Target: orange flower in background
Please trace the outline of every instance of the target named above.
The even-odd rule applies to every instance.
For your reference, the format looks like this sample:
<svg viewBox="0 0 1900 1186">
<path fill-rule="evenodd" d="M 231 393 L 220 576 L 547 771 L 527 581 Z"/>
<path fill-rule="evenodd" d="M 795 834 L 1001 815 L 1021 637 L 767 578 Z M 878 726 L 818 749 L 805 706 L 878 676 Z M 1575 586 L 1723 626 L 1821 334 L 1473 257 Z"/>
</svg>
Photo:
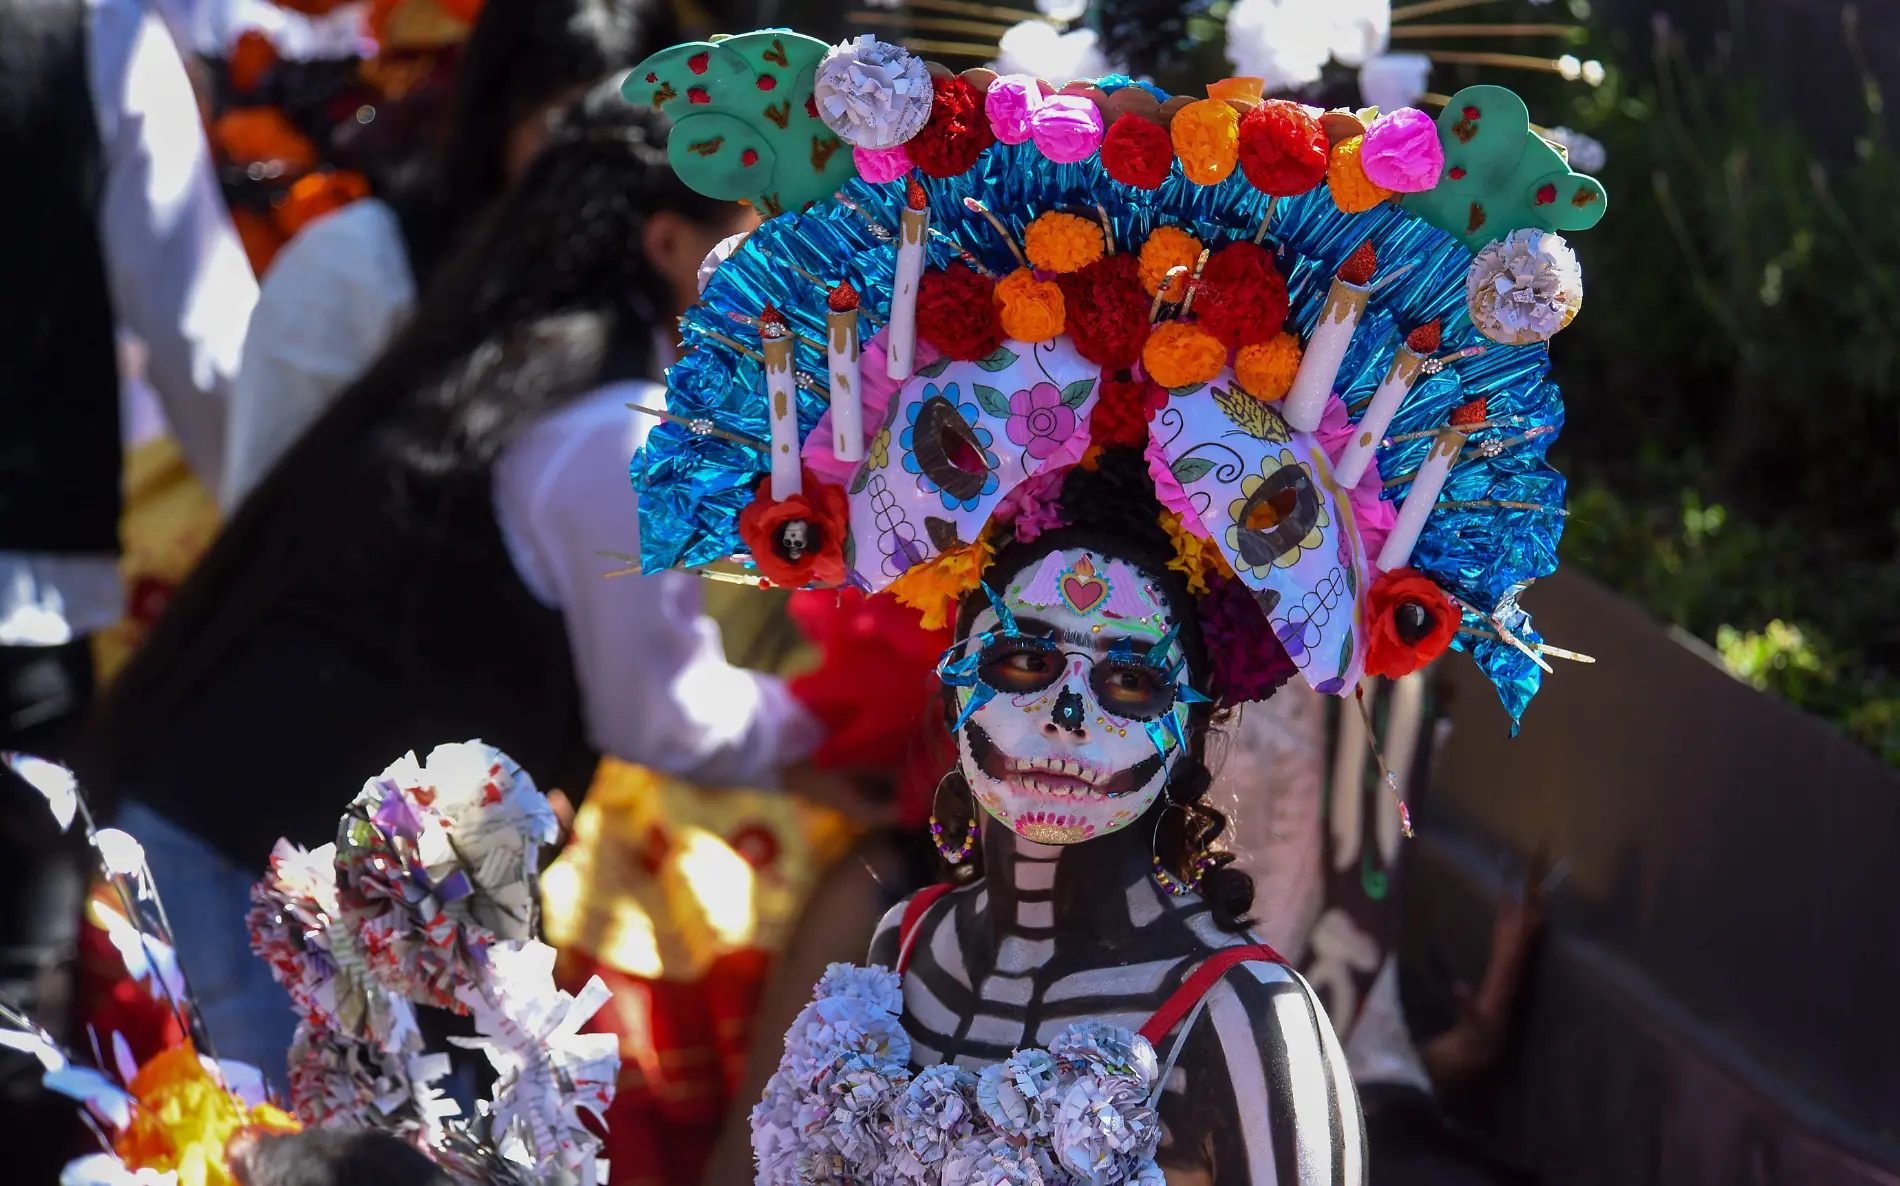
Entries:
<svg viewBox="0 0 1900 1186">
<path fill-rule="evenodd" d="M 166 1049 L 145 1064 L 127 1087 L 138 1102 L 130 1124 L 120 1136 L 114 1149 L 131 1169 L 178 1173 L 181 1182 L 202 1183 L 206 1186 L 236 1186 L 224 1159 L 225 1144 L 245 1128 L 287 1133 L 300 1131 L 301 1125 L 284 1111 L 266 1103 L 250 1109 L 219 1085 L 207 1071 L 189 1042 Z"/>
<path fill-rule="evenodd" d="M 1404 568 L 1380 574 L 1367 593 L 1368 653 L 1366 667 L 1367 673 L 1397 679 L 1421 668 L 1444 653 L 1459 625 L 1462 616 L 1436 582 L 1416 569 Z"/>
<path fill-rule="evenodd" d="M 349 170 L 337 170 L 329 172 L 310 173 L 293 183 L 284 201 L 275 208 L 273 217 L 277 228 L 286 239 L 293 237 L 308 223 L 369 195 L 370 189 L 367 179 L 359 173 Z"/>
<path fill-rule="evenodd" d="M 316 146 L 293 126 L 282 111 L 273 107 L 237 108 L 220 116 L 212 127 L 212 142 L 224 158 L 238 165 L 279 162 L 290 172 L 301 173 L 314 167 L 319 159 Z"/>
<path fill-rule="evenodd" d="M 259 31 L 252 29 L 241 33 L 234 46 L 227 61 L 229 76 L 235 88 L 242 93 L 253 91 L 267 73 L 280 59 L 270 39 Z"/>
<path fill-rule="evenodd" d="M 412 51 L 435 49 L 458 44 L 466 38 L 482 7 L 482 0 L 374 0 L 366 21 L 369 34 L 383 50 Z"/>
<path fill-rule="evenodd" d="M 920 627 L 927 631 L 941 630 L 951 625 L 958 600 L 967 592 L 977 587 L 994 554 L 994 545 L 985 537 L 969 545 L 954 548 L 913 567 L 893 582 L 887 590 L 898 602 L 921 612 Z"/>
<path fill-rule="evenodd" d="M 753 501 L 741 512 L 738 525 L 741 539 L 745 542 L 761 575 L 774 586 L 796 589 L 815 582 L 835 586 L 843 585 L 846 573 L 842 550 L 847 534 L 848 499 L 840 486 L 819 482 L 808 470 L 803 473 L 803 492 L 776 502 L 770 496 L 770 478 L 763 479 Z"/>
</svg>

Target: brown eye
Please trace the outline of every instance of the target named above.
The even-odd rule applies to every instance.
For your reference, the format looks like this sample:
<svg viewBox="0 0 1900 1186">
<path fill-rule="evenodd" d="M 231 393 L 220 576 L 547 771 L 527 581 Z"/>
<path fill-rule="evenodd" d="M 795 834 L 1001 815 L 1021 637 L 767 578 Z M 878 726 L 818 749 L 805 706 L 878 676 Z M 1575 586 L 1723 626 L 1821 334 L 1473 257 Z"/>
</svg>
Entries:
<svg viewBox="0 0 1900 1186">
<path fill-rule="evenodd" d="M 1175 687 L 1158 668 L 1144 663 L 1111 661 L 1099 662 L 1092 675 L 1092 683 L 1098 699 L 1106 710 L 1126 719 L 1148 719 L 1161 714 L 1174 705 Z"/>
<path fill-rule="evenodd" d="M 986 652 L 981 668 L 980 676 L 986 684 L 1000 692 L 1017 694 L 1036 691 L 1050 686 L 1061 676 L 1064 660 L 1060 653 L 1050 647 L 1024 642 L 999 644 Z"/>
</svg>

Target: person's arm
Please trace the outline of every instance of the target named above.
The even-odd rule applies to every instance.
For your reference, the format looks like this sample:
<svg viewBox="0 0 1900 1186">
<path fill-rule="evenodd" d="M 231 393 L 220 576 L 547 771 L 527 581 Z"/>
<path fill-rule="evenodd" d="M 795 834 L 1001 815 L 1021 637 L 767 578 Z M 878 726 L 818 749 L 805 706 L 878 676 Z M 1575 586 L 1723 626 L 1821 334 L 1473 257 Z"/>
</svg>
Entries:
<svg viewBox="0 0 1900 1186">
<path fill-rule="evenodd" d="M 638 552 L 637 499 L 627 469 L 642 428 L 623 404 L 651 397 L 652 387 L 630 384 L 599 394 L 537 426 L 505 453 L 495 475 L 496 510 L 518 569 L 531 590 L 565 616 L 590 741 L 597 749 L 627 761 L 715 785 L 772 786 L 780 768 L 804 758 L 819 740 L 817 725 L 778 679 L 732 666 L 724 657 L 718 627 L 700 609 L 698 578 L 679 573 L 603 577 L 613 565 L 599 550 Z"/>
<path fill-rule="evenodd" d="M 95 0 L 91 60 L 93 92 L 105 169 L 99 210 L 103 251 L 117 316 L 147 346 L 146 377 L 163 404 L 172 431 L 192 467 L 208 482 L 220 475 L 227 406 L 257 288 L 220 193 L 191 84 L 163 20 L 134 0 Z"/>
</svg>

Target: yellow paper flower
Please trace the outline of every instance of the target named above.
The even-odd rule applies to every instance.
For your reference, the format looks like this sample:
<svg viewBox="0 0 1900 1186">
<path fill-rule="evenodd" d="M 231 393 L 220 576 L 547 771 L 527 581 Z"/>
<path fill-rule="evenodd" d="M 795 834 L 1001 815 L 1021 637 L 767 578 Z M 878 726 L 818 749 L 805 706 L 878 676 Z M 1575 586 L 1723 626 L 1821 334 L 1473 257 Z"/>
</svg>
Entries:
<svg viewBox="0 0 1900 1186">
<path fill-rule="evenodd" d="M 1177 321 L 1169 321 L 1157 326 L 1150 334 L 1143 348 L 1142 361 L 1149 376 L 1163 388 L 1176 389 L 1212 381 L 1226 365 L 1227 349 L 1219 340 L 1194 325 Z"/>
<path fill-rule="evenodd" d="M 998 282 L 995 289 L 995 298 L 1000 308 L 1000 322 L 1007 337 L 1030 343 L 1049 341 L 1061 335 L 1066 325 L 1065 303 L 1060 287 L 1052 281 L 1037 281 L 1029 268 L 1018 268 Z"/>
<path fill-rule="evenodd" d="M 1230 577 L 1234 575 L 1227 561 L 1214 543 L 1195 534 L 1185 527 L 1180 516 L 1171 511 L 1163 510 L 1158 518 L 1173 544 L 1175 556 L 1168 564 L 1168 568 L 1186 574 L 1188 592 L 1199 594 L 1210 591 L 1205 575 L 1211 571 Z"/>
<path fill-rule="evenodd" d="M 128 1087 L 138 1104 L 128 1128 L 121 1134 L 114 1149 L 129 1168 L 178 1173 L 180 1186 L 235 1186 L 227 1168 L 224 1153 L 227 1143 L 242 1129 L 254 1127 L 274 1132 L 297 1132 L 301 1127 L 295 1119 L 268 1103 L 249 1110 L 210 1076 L 189 1043 L 166 1049 L 145 1064 Z"/>
<path fill-rule="evenodd" d="M 976 543 L 953 549 L 912 568 L 888 587 L 899 602 L 922 613 L 921 627 L 926 630 L 943 629 L 949 625 L 957 603 L 963 594 L 977 587 L 993 556 L 993 545 L 985 538 L 980 538 Z"/>
<path fill-rule="evenodd" d="M 1058 211 L 1050 211 L 1037 216 L 1027 227 L 1024 238 L 1024 249 L 1031 263 L 1036 269 L 1060 273 L 1075 272 L 1102 258 L 1106 249 L 1103 228 L 1093 220 Z"/>
<path fill-rule="evenodd" d="M 1329 158 L 1327 172 L 1328 186 L 1337 207 L 1344 213 L 1355 214 L 1368 210 L 1393 196 L 1393 192 L 1379 187 L 1366 176 L 1361 157 L 1364 135 L 1352 137 L 1333 146 Z"/>
<path fill-rule="evenodd" d="M 1170 269 L 1182 265 L 1191 272 L 1203 249 L 1203 245 L 1198 238 L 1178 228 L 1163 226 L 1155 229 L 1141 247 L 1138 257 L 1138 274 L 1144 289 L 1152 296 L 1158 292 Z M 1177 303 L 1185 297 L 1189 274 L 1178 275 L 1170 284 L 1166 299 Z"/>
<path fill-rule="evenodd" d="M 1224 100 L 1204 99 L 1189 104 L 1176 113 L 1170 125 L 1170 137 L 1187 178 L 1199 185 L 1214 185 L 1224 180 L 1232 173 L 1238 162 L 1238 112 Z"/>
<path fill-rule="evenodd" d="M 1269 402 L 1281 400 L 1286 396 L 1298 371 L 1302 356 L 1301 347 L 1292 334 L 1284 332 L 1265 342 L 1246 346 L 1238 351 L 1235 364 L 1236 377 L 1241 387 L 1255 398 Z"/>
</svg>

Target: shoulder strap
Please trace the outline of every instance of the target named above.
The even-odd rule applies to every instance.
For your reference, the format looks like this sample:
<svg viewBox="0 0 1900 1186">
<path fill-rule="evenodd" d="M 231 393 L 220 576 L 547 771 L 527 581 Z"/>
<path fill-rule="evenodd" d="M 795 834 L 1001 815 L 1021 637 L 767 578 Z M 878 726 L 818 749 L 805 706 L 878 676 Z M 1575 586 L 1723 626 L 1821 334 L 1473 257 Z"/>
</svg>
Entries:
<svg viewBox="0 0 1900 1186">
<path fill-rule="evenodd" d="M 928 910 L 955 887 L 945 882 L 928 887 L 914 894 L 906 904 L 900 923 L 900 950 L 895 969 L 900 978 L 905 972 L 923 919 Z"/>
<path fill-rule="evenodd" d="M 1219 979 L 1235 966 L 1247 962 L 1288 963 L 1267 944 L 1253 944 L 1222 949 L 1202 963 L 1163 1004 L 1159 1010 L 1138 1031 L 1152 1045 L 1159 1046 L 1162 1040 L 1201 1000 Z"/>
</svg>

